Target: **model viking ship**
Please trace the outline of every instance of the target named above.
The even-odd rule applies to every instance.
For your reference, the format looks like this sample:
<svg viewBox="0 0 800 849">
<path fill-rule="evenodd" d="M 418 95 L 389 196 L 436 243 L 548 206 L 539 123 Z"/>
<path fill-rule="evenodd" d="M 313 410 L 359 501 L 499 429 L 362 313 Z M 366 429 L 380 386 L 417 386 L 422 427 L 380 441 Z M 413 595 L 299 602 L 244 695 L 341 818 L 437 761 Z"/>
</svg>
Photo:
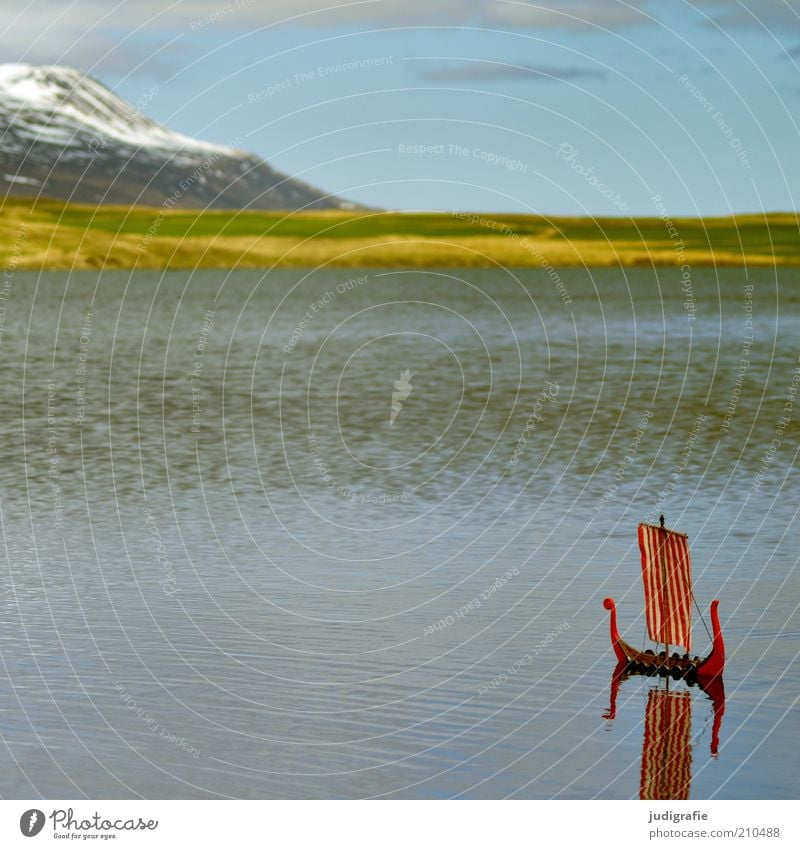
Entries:
<svg viewBox="0 0 800 849">
<path fill-rule="evenodd" d="M 706 658 L 691 655 L 692 606 L 695 602 L 692 588 L 691 567 L 687 535 L 664 527 L 664 516 L 660 516 L 660 527 L 643 523 L 638 526 L 638 539 L 641 555 L 647 631 L 651 640 L 664 648 L 659 652 L 636 649 L 621 638 L 617 629 L 616 606 L 613 598 L 606 598 L 603 603 L 610 612 L 610 631 L 612 646 L 620 664 L 624 664 L 629 672 L 651 675 L 655 674 L 685 679 L 689 683 L 698 683 L 705 687 L 723 675 L 725 651 L 718 615 L 719 600 L 712 600 L 710 607 L 710 616 L 713 630 L 712 649 Z"/>
</svg>

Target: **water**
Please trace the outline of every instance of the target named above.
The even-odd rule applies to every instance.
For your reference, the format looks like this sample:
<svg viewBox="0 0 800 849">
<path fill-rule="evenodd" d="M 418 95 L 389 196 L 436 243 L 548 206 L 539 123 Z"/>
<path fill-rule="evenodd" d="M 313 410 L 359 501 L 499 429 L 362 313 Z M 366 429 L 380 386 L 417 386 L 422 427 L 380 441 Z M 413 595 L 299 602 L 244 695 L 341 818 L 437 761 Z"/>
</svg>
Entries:
<svg viewBox="0 0 800 849">
<path fill-rule="evenodd" d="M 633 678 L 621 684 L 614 720 L 606 719 L 613 662 L 602 598 L 615 596 L 625 637 L 643 643 L 642 597 L 635 524 L 660 514 L 691 538 L 697 600 L 703 609 L 718 596 L 728 651 L 719 753 L 711 756 L 712 703 L 701 690 L 690 688 L 691 734 L 679 744 L 690 762 L 692 798 L 793 798 L 800 772 L 791 744 L 800 729 L 790 707 L 797 696 L 797 405 L 800 327 L 798 270 L 695 270 L 683 287 L 679 271 L 643 269 L 496 272 L 491 270 L 12 274 L 0 343 L 7 381 L 2 414 L 0 616 L 0 795 L 7 797 L 437 797 L 627 798 L 639 796 L 649 679 Z M 697 621 L 694 651 L 706 652 L 709 639 Z"/>
</svg>

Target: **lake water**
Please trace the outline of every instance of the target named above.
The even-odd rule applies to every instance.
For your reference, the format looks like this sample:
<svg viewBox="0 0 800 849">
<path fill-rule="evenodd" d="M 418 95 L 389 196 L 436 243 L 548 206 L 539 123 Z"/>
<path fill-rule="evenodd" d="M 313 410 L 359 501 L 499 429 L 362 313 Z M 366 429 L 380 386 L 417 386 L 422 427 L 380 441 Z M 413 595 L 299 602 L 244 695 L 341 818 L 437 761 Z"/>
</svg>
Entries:
<svg viewBox="0 0 800 849">
<path fill-rule="evenodd" d="M 263 272 L 7 274 L 2 288 L 0 345 L 7 381 L 2 412 L 0 595 L 0 795 L 7 797 L 103 798 L 300 797 L 636 798 L 640 795 L 645 715 L 654 680 L 633 677 L 621 684 L 614 720 L 605 719 L 614 662 L 602 598 L 616 597 L 623 634 L 636 645 L 645 639 L 636 523 L 665 514 L 669 526 L 689 533 L 697 599 L 703 611 L 718 596 L 728 651 L 719 753 L 710 754 L 713 706 L 702 690 L 671 684 L 691 713 L 691 735 L 676 743 L 690 766 L 692 798 L 795 798 L 800 775 L 796 753 L 798 677 L 797 560 L 800 270 L 695 269 L 684 281 L 676 268 L 619 270 L 336 270 Z M 705 654 L 709 638 L 697 620 L 694 651 Z"/>
</svg>

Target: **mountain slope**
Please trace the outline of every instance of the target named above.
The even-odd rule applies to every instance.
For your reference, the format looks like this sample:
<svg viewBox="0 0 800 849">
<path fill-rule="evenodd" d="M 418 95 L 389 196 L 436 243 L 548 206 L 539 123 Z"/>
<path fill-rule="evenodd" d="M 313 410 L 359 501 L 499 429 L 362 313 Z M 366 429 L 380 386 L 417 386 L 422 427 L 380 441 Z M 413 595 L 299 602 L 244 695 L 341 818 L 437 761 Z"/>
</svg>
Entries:
<svg viewBox="0 0 800 849">
<path fill-rule="evenodd" d="M 278 172 L 256 156 L 237 149 L 200 142 L 174 132 L 152 121 L 98 82 L 76 70 L 59 66 L 0 65 L 0 195 L 46 197 L 90 203 L 224 209 L 352 208 L 352 205 Z"/>
</svg>

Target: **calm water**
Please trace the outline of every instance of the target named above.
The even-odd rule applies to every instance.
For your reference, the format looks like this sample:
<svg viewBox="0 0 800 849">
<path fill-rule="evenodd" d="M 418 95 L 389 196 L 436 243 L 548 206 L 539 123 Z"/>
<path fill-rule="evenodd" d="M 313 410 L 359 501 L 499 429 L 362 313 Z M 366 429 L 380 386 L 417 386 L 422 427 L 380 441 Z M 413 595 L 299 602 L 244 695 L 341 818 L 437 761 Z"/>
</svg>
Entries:
<svg viewBox="0 0 800 849">
<path fill-rule="evenodd" d="M 621 685 L 614 720 L 606 719 L 613 662 L 603 596 L 616 597 L 624 634 L 635 644 L 644 641 L 636 524 L 664 512 L 668 525 L 690 534 L 698 603 L 719 597 L 729 656 L 719 754 L 711 757 L 712 702 L 697 688 L 689 690 L 691 730 L 678 744 L 691 769 L 691 797 L 796 797 L 798 719 L 789 709 L 798 694 L 797 459 L 800 406 L 785 403 L 800 378 L 800 273 L 796 270 L 698 270 L 683 291 L 679 271 L 566 269 L 555 279 L 539 271 L 379 271 L 21 274 L 8 278 L 0 344 L 7 379 L 2 410 L 0 597 L 0 795 L 7 797 L 638 797 L 651 680 L 632 678 Z M 709 639 L 697 621 L 694 650 L 705 654 Z"/>
</svg>

